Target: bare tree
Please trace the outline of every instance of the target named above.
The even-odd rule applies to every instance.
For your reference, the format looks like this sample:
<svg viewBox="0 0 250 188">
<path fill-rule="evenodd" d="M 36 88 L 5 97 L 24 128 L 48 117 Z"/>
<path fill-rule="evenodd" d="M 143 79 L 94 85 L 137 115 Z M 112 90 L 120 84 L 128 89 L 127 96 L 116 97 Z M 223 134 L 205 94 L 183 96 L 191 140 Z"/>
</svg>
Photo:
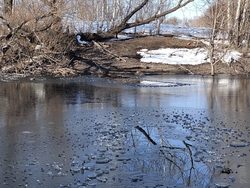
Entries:
<svg viewBox="0 0 250 188">
<path fill-rule="evenodd" d="M 74 34 L 69 35 L 63 31 L 62 18 L 64 11 L 66 1 L 55 1 L 41 0 L 42 1 L 29 0 L 31 1 L 24 0 L 16 2 L 14 11 L 11 16 L 4 15 L 0 17 L 3 29 L 0 38 L 0 68 L 6 72 L 14 73 L 37 72 L 41 73 L 42 69 L 36 69 L 36 67 L 41 67 L 41 65 L 54 67 L 56 65 L 63 65 L 63 59 L 67 58 L 66 54 L 72 47 L 74 39 Z M 48 71 L 47 67 L 46 71 Z"/>
<path fill-rule="evenodd" d="M 126 29 L 146 24 L 157 20 L 181 8 L 195 0 L 178 0 L 174 1 L 168 0 L 159 0 L 155 1 L 143 0 L 136 1 L 130 0 L 74 0 L 72 4 L 72 0 L 17 0 L 13 6 L 13 1 L 7 0 L 3 2 L 4 4 L 4 12 L 0 16 L 1 25 L 0 42 L 0 67 L 7 72 L 20 73 L 25 73 L 26 70 L 37 71 L 36 67 L 45 67 L 46 71 L 60 65 L 63 68 L 67 68 L 71 61 L 69 54 L 76 49 L 75 41 L 76 43 L 74 30 L 70 34 L 66 26 L 65 21 L 71 17 L 76 17 L 82 19 L 84 23 L 88 23 L 93 27 L 92 34 L 88 35 L 88 40 L 102 40 L 117 36 L 121 32 Z"/>
<path fill-rule="evenodd" d="M 206 0 L 206 2 L 209 6 L 204 15 L 205 19 L 204 19 L 207 23 L 208 27 L 212 28 L 211 29 L 211 33 L 210 33 L 208 49 L 209 53 L 209 60 L 211 68 L 211 75 L 213 76 L 215 73 L 215 65 L 220 62 L 224 60 L 223 59 L 227 52 L 230 45 L 225 43 L 225 40 L 227 36 L 226 29 L 227 19 L 226 14 L 227 16 L 227 9 L 224 2 L 220 0 Z"/>
<path fill-rule="evenodd" d="M 249 45 L 249 32 L 250 26 L 249 21 L 250 17 L 249 4 L 249 0 L 204 0 L 208 6 L 208 8 L 203 16 L 199 19 L 204 21 L 206 23 L 207 27 L 211 28 L 211 34 L 209 40 L 209 58 L 211 66 L 211 75 L 215 75 L 215 65 L 219 62 L 223 61 L 224 57 L 230 49 L 240 49 L 244 46 L 247 48 Z M 230 66 L 232 64 L 229 62 Z"/>
<path fill-rule="evenodd" d="M 127 29 L 142 25 L 147 24 L 163 17 L 181 8 L 194 1 L 195 0 L 183 0 L 173 1 L 165 0 L 155 1 L 143 0 L 138 2 L 132 1 L 126 2 L 118 0 L 114 0 L 111 2 L 106 3 L 109 5 L 112 5 L 113 8 L 108 8 L 112 12 L 108 13 L 109 17 L 107 21 L 111 23 L 109 28 L 104 32 L 99 32 L 93 36 L 87 36 L 87 40 L 100 40 L 115 37 L 119 33 L 126 29 Z M 114 5 L 118 5 L 115 8 Z M 127 3 L 126 5 L 125 7 L 125 3 Z M 142 15 L 144 16 L 139 16 Z"/>
<path fill-rule="evenodd" d="M 243 41 L 247 40 L 248 39 L 249 27 L 249 18 L 250 14 L 249 9 L 249 1 L 247 0 L 223 0 L 224 3 L 227 8 L 227 12 L 225 16 L 226 18 L 227 16 L 227 23 L 225 26 L 227 25 L 227 31 L 229 41 L 234 44 L 236 48 L 242 46 Z"/>
</svg>

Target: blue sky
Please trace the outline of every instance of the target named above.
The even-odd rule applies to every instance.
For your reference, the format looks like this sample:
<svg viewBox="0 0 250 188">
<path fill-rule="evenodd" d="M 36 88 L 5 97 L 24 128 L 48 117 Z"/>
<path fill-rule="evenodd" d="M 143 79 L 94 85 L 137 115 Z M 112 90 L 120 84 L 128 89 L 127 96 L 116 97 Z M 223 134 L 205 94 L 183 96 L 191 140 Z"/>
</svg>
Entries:
<svg viewBox="0 0 250 188">
<path fill-rule="evenodd" d="M 184 8 L 178 10 L 173 13 L 168 15 L 169 19 L 171 17 L 177 17 L 181 19 L 186 18 L 184 19 L 189 19 L 202 15 L 202 14 L 205 9 L 204 3 L 203 0 L 194 0 L 194 2 L 190 3 L 185 7 L 182 7 Z"/>
</svg>

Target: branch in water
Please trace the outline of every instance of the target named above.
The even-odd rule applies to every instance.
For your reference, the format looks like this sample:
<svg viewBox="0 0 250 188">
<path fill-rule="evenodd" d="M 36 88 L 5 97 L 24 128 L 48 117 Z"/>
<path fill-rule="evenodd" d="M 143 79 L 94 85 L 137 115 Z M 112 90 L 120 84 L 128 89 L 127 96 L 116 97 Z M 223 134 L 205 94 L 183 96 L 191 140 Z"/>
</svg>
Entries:
<svg viewBox="0 0 250 188">
<path fill-rule="evenodd" d="M 153 140 L 152 139 L 145 131 L 146 130 L 144 130 L 139 126 L 134 127 L 137 129 L 145 135 L 146 137 L 152 144 L 157 145 L 157 143 Z"/>
</svg>

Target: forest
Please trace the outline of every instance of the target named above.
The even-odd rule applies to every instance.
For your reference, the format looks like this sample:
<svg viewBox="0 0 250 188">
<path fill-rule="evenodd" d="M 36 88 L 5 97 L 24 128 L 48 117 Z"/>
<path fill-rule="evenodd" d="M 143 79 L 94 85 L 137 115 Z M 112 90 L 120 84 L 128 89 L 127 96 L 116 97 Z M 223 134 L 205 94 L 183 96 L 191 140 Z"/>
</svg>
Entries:
<svg viewBox="0 0 250 188">
<path fill-rule="evenodd" d="M 140 0 L 138 1 L 126 0 L 40 0 L 1 0 L 0 21 L 1 25 L 0 36 L 1 43 L 0 62 L 1 71 L 7 73 L 32 73 L 39 74 L 48 73 L 53 73 L 56 67 L 64 68 L 64 71 L 71 71 L 70 65 L 79 51 L 84 51 L 77 42 L 76 35 L 80 35 L 82 40 L 88 41 L 97 46 L 103 48 L 97 43 L 116 37 L 126 29 L 131 28 L 135 28 L 135 33 L 138 26 L 155 22 L 156 28 L 155 36 L 160 34 L 160 25 L 165 24 L 178 19 L 169 17 L 174 12 L 191 4 L 200 9 L 201 7 L 195 4 L 198 0 Z M 246 55 L 250 42 L 249 34 L 250 4 L 248 0 L 202 0 L 202 7 L 206 7 L 202 15 L 183 22 L 190 27 L 206 27 L 211 29 L 208 48 L 210 53 L 209 62 L 211 66 L 211 75 L 215 73 L 214 66 L 221 60 L 223 55 L 230 49 L 239 49 Z M 221 41 L 219 46 L 216 42 L 217 39 Z M 80 22 L 84 24 L 79 27 Z"/>
</svg>

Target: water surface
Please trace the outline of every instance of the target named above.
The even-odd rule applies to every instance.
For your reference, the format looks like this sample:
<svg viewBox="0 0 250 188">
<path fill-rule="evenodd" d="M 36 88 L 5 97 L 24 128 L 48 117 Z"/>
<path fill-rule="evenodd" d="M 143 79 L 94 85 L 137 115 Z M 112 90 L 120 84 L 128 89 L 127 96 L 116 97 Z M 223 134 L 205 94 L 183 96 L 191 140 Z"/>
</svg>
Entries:
<svg viewBox="0 0 250 188">
<path fill-rule="evenodd" d="M 167 76 L 144 76 L 141 80 L 152 85 L 133 83 L 122 83 L 111 79 L 92 77 L 64 78 L 45 78 L 41 77 L 31 80 L 27 78 L 10 80 L 3 80 L 0 84 L 0 167 L 1 171 L 0 180 L 1 187 L 167 187 L 215 187 L 224 184 L 233 187 L 246 187 L 250 186 L 249 174 L 250 170 L 249 151 L 249 142 L 250 102 L 249 95 L 250 83 L 248 77 L 235 77 L 224 75 L 216 77 L 204 76 L 181 76 L 169 75 Z M 224 173 L 224 169 L 230 169 L 230 173 Z"/>
</svg>

